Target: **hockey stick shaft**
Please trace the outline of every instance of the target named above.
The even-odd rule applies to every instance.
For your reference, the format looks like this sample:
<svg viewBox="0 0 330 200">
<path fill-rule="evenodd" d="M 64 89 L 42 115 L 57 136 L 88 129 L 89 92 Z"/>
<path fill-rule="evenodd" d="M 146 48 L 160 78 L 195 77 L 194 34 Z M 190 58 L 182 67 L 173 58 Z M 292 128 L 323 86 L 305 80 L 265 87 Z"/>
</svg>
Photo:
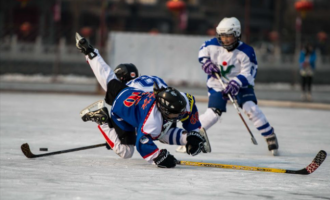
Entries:
<svg viewBox="0 0 330 200">
<path fill-rule="evenodd" d="M 233 105 L 237 111 L 238 114 L 243 122 L 251 137 L 252 143 L 256 145 L 258 144 L 253 134 L 243 117 L 238 107 L 238 106 L 229 93 L 228 96 Z M 225 87 L 225 86 L 221 78 L 218 73 L 214 73 L 221 84 L 224 89 Z"/>
<path fill-rule="evenodd" d="M 24 155 L 28 158 L 34 158 L 39 157 L 50 156 L 60 154 L 72 152 L 84 150 L 89 149 L 105 146 L 106 146 L 106 143 L 97 144 L 83 147 L 76 148 L 64 150 L 57 151 L 43 154 L 33 154 L 30 149 L 29 145 L 26 143 L 24 144 L 22 144 L 21 149 Z"/>
<path fill-rule="evenodd" d="M 238 170 L 257 171 L 262 172 L 283 173 L 306 175 L 313 173 L 322 163 L 326 158 L 327 154 L 325 151 L 321 150 L 316 156 L 313 160 L 312 163 L 307 166 L 307 167 L 300 170 L 289 170 L 285 169 L 269 168 L 262 167 L 246 166 L 234 165 L 226 164 L 206 163 L 202 162 L 184 161 L 177 161 L 178 166 L 179 165 L 184 165 L 193 166 L 204 167 L 221 168 Z"/>
</svg>

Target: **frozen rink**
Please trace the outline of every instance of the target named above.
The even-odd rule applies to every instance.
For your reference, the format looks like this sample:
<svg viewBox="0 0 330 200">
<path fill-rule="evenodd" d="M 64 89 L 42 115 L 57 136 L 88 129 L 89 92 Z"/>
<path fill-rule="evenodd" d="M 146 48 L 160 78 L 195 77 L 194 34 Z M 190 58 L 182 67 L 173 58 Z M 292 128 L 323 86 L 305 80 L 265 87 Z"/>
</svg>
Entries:
<svg viewBox="0 0 330 200">
<path fill-rule="evenodd" d="M 127 160 L 121 159 L 111 151 L 107 151 L 105 147 L 46 157 L 31 159 L 26 158 L 22 153 L 20 147 L 24 143 L 28 142 L 34 154 L 45 153 L 39 151 L 39 147 L 47 147 L 49 152 L 102 143 L 104 140 L 95 123 L 91 122 L 82 122 L 79 115 L 80 110 L 103 97 L 102 96 L 82 95 L 68 95 L 41 93 L 2 93 L 0 95 L 0 165 L 0 200 L 30 199 L 79 200 L 89 199 L 93 200 L 98 199 L 152 200 L 163 199 L 197 200 L 204 199 L 242 199 L 246 200 L 265 199 L 330 199 L 330 158 L 327 158 L 317 171 L 308 176 L 246 171 L 186 166 L 178 166 L 173 169 L 162 169 L 148 164 L 135 151 L 134 158 Z M 278 137 L 280 148 L 280 157 L 274 157 L 268 152 L 266 143 L 244 114 L 244 116 L 259 144 L 255 146 L 251 142 L 249 134 L 232 105 L 228 103 L 228 112 L 222 116 L 221 122 L 212 127 L 208 132 L 212 147 L 212 154 L 200 154 L 195 157 L 175 152 L 176 146 L 165 145 L 157 142 L 160 148 L 167 148 L 177 159 L 206 162 L 287 169 L 301 169 L 308 166 L 320 149 L 330 153 L 330 111 L 265 107 L 261 107 L 273 127 Z M 205 111 L 207 104 L 203 103 L 197 103 L 200 113 Z"/>
</svg>

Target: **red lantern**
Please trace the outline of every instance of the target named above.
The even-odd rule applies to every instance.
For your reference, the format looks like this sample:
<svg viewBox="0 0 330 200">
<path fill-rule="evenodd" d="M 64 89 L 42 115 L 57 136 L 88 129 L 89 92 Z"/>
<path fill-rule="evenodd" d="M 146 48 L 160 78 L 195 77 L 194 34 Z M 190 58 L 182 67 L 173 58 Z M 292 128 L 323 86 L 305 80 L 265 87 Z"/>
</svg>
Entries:
<svg viewBox="0 0 330 200">
<path fill-rule="evenodd" d="M 167 2 L 166 5 L 169 10 L 174 12 L 181 11 L 184 9 L 185 9 L 185 2 L 184 2 L 180 0 L 171 0 Z"/>
<path fill-rule="evenodd" d="M 327 35 L 325 32 L 322 31 L 318 33 L 317 36 L 318 40 L 321 42 L 322 42 L 326 41 L 328 36 Z"/>
<path fill-rule="evenodd" d="M 279 37 L 279 35 L 277 31 L 272 31 L 269 33 L 269 37 L 272 42 L 274 42 L 278 41 Z"/>
<path fill-rule="evenodd" d="M 32 30 L 32 27 L 30 23 L 28 22 L 24 22 L 22 25 L 21 23 L 20 30 L 23 34 L 27 34 L 31 32 L 30 31 Z"/>
<path fill-rule="evenodd" d="M 87 27 L 87 26 L 82 28 L 81 27 L 80 32 L 82 35 L 83 36 L 87 38 L 91 36 L 93 33 L 93 29 L 91 27 Z"/>
<path fill-rule="evenodd" d="M 299 0 L 301 1 L 297 1 L 295 4 L 295 9 L 299 12 L 301 13 L 302 17 L 305 17 L 307 11 L 309 11 L 313 9 L 313 3 L 311 1 L 305 0 Z"/>
</svg>

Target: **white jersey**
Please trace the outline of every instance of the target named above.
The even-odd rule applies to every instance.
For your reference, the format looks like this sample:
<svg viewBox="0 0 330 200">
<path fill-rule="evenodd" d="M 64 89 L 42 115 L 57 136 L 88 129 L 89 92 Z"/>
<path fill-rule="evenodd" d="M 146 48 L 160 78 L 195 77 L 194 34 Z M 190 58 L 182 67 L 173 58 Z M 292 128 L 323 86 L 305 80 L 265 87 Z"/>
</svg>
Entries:
<svg viewBox="0 0 330 200">
<path fill-rule="evenodd" d="M 234 50 L 229 52 L 219 43 L 216 37 L 205 42 L 201 47 L 199 51 L 199 61 L 203 64 L 209 59 L 220 68 L 222 79 L 225 84 L 229 82 L 230 80 L 234 80 L 239 83 L 242 88 L 245 88 L 249 86 L 254 86 L 254 82 L 257 72 L 258 67 L 255 53 L 252 47 L 240 41 L 238 47 Z M 212 76 L 208 76 L 207 83 L 207 87 L 215 90 L 216 91 L 221 91 L 224 89 L 218 80 Z"/>
<path fill-rule="evenodd" d="M 163 88 L 161 87 L 167 88 L 167 85 L 164 80 L 159 77 L 155 76 L 151 76 L 143 75 L 141 76 L 136 78 L 126 83 L 127 86 L 132 87 L 137 89 L 142 90 L 146 92 L 153 92 L 153 87 L 155 81 L 158 84 L 159 88 Z"/>
</svg>

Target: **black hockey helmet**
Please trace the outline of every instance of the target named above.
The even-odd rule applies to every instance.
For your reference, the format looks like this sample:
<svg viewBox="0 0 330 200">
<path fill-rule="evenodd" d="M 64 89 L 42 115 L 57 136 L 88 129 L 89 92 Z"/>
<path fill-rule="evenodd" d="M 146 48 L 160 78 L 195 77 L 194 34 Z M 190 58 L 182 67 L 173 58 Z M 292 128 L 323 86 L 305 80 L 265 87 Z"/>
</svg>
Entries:
<svg viewBox="0 0 330 200">
<path fill-rule="evenodd" d="M 179 91 L 174 88 L 170 87 L 164 88 L 159 88 L 156 82 L 154 84 L 154 92 L 156 99 L 156 104 L 162 115 L 165 120 L 172 121 L 176 121 L 182 119 L 186 111 L 186 105 L 187 103 L 185 99 L 181 94 Z M 169 117 L 170 114 L 178 114 L 178 116 L 176 117 Z"/>
<path fill-rule="evenodd" d="M 114 71 L 117 77 L 121 82 L 126 83 L 133 79 L 137 78 L 139 75 L 138 70 L 134 64 L 130 63 L 126 64 L 124 63 L 117 66 Z"/>
</svg>

